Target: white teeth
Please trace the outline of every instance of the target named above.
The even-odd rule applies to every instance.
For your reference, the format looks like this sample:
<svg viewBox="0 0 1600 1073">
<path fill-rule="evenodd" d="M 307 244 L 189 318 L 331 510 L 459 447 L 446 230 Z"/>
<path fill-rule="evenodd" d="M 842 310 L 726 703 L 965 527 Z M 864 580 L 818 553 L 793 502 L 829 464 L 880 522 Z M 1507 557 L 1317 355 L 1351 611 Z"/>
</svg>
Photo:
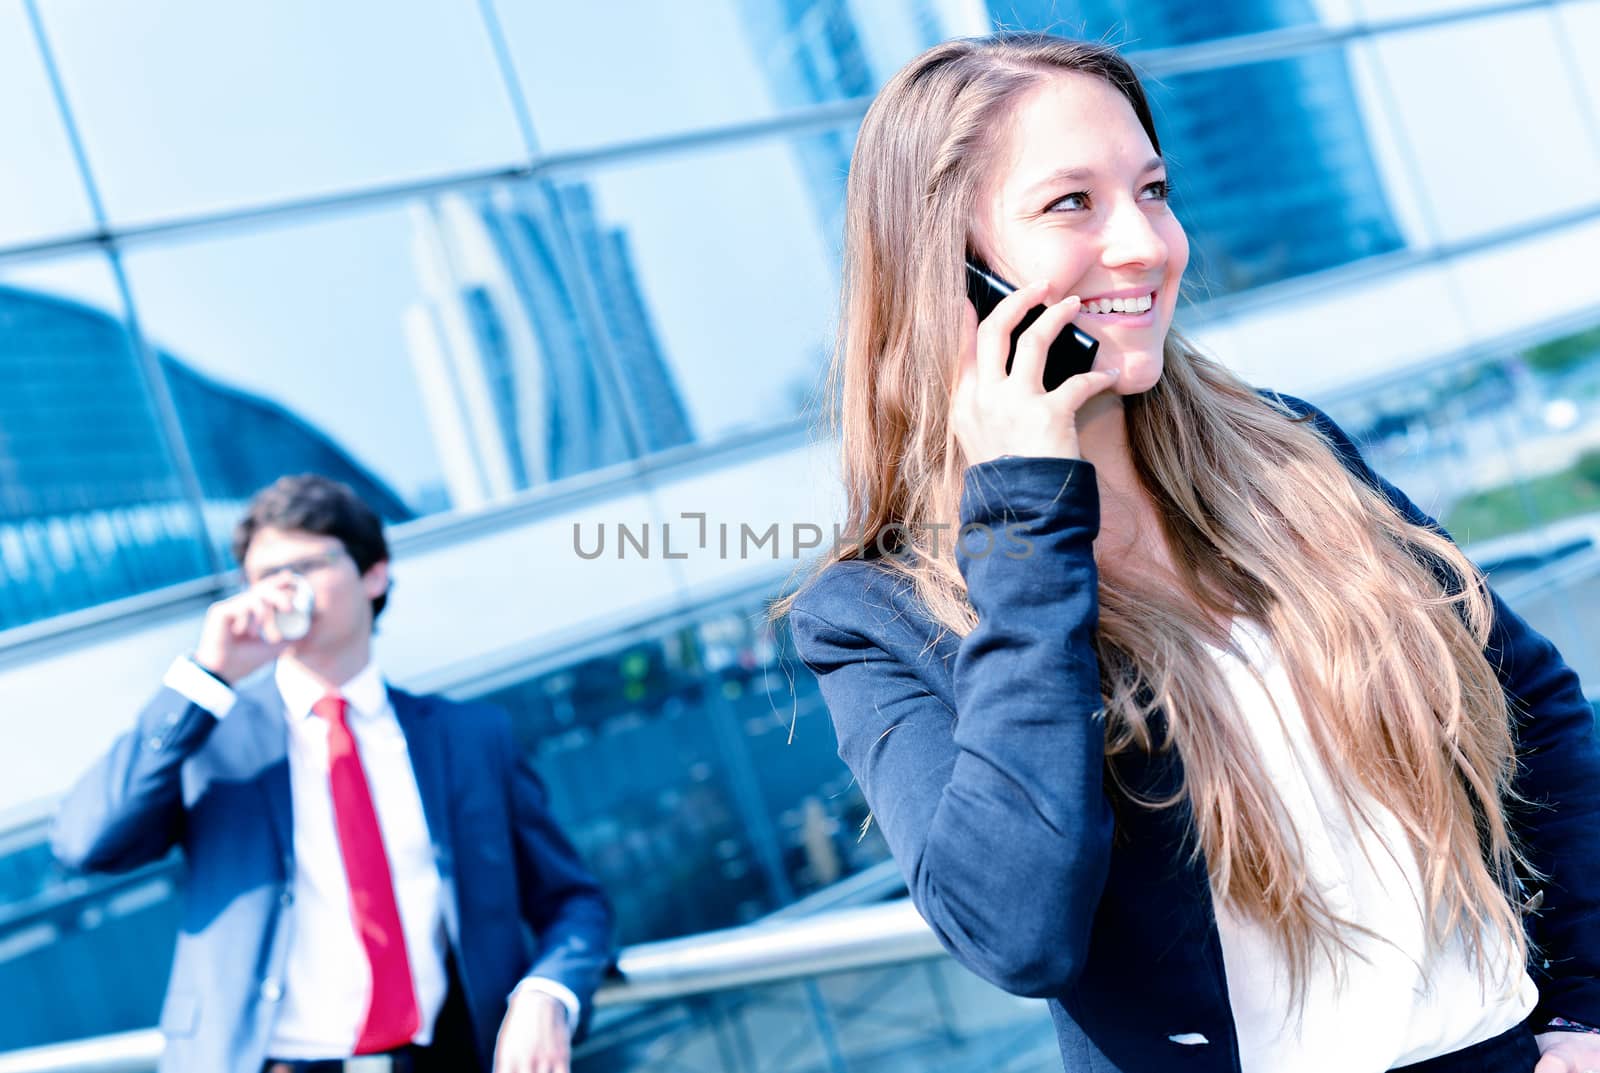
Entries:
<svg viewBox="0 0 1600 1073">
<path fill-rule="evenodd" d="M 1151 295 L 1148 294 L 1134 298 L 1098 299 L 1084 303 L 1082 307 L 1083 311 L 1096 314 L 1121 313 L 1132 315 L 1137 315 L 1149 310 L 1153 304 Z"/>
</svg>

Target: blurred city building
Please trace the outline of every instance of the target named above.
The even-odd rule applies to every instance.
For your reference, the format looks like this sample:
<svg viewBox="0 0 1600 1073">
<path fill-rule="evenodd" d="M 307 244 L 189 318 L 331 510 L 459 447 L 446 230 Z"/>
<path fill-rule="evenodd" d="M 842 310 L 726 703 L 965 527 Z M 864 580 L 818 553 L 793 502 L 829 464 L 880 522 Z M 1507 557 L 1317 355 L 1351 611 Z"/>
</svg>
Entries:
<svg viewBox="0 0 1600 1073">
<path fill-rule="evenodd" d="M 1203 240 L 1194 243 L 1189 277 L 1192 290 L 1209 297 L 1307 274 L 1401 248 L 1402 240 L 1387 203 L 1343 48 L 1321 47 L 1283 58 L 1183 71 L 1148 86 L 1179 218 Z M 1050 0 L 989 0 L 988 7 L 998 25 L 1097 37 L 1104 33 L 1124 48 L 1151 51 L 1317 24 L 1317 5 L 1310 0 L 1235 0 L 1214 5 L 1172 0 L 1090 0 L 1066 5 Z"/>
<path fill-rule="evenodd" d="M 123 320 L 81 303 L 32 291 L 0 287 L 0 380 L 11 388 L 0 394 L 0 439 L 4 469 L 0 502 L 0 629 L 75 607 L 90 606 L 208 572 L 213 564 L 199 535 L 203 510 L 224 529 L 254 491 L 286 472 L 323 472 L 349 484 L 389 522 L 403 522 L 414 516 L 395 494 L 316 429 L 273 401 L 218 383 L 163 351 L 153 355 L 185 442 L 199 445 L 194 473 L 203 496 L 199 508 L 165 458 L 164 439 L 134 347 Z"/>
<path fill-rule="evenodd" d="M 664 364 L 622 230 L 598 227 L 590 194 L 582 185 L 533 184 L 519 189 L 501 188 L 489 196 L 449 193 L 416 205 L 416 266 L 426 299 L 404 312 L 407 344 L 444 474 L 447 504 L 456 510 L 474 509 L 537 485 L 692 441 L 688 416 Z M 604 316 L 585 319 L 578 308 L 584 300 L 604 306 Z M 630 358 L 625 369 L 618 364 L 619 354 Z"/>
<path fill-rule="evenodd" d="M 393 523 L 396 586 L 378 656 L 400 685 L 501 702 L 550 785 L 557 812 L 616 898 L 626 942 L 757 920 L 887 858 L 843 765 L 813 683 L 762 609 L 801 570 L 799 527 L 837 519 L 830 447 L 810 433 L 831 340 L 843 182 L 864 102 L 900 64 L 934 41 L 998 27 L 1052 29 L 1123 43 L 1145 70 L 1197 260 L 1184 329 L 1252 382 L 1306 396 L 1362 435 L 1371 459 L 1465 542 L 1501 591 L 1600 685 L 1600 299 L 1589 266 L 1600 232 L 1600 80 L 1577 58 L 1600 50 L 1597 0 L 1243 0 L 1223 6 L 1112 0 L 716 0 L 695 6 L 623 4 L 597 29 L 579 7 L 438 1 L 405 9 L 294 0 L 251 11 L 180 0 L 149 10 L 0 0 L 0 135 L 14 151 L 0 177 L 0 710 L 10 720 L 0 790 L 0 1050 L 153 1024 L 172 944 L 181 861 L 110 879 L 63 875 L 44 847 L 53 797 L 123 729 L 170 659 L 192 644 L 204 606 L 233 587 L 225 539 L 244 496 L 282 473 L 317 470 L 350 482 Z"/>
</svg>

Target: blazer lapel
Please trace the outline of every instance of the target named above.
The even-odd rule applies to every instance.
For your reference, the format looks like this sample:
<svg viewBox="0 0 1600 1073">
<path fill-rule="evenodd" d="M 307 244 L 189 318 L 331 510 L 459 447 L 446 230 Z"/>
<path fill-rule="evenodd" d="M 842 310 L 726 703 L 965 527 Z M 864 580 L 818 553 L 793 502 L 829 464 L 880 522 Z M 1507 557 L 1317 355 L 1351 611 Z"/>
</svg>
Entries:
<svg viewBox="0 0 1600 1073">
<path fill-rule="evenodd" d="M 441 876 L 453 878 L 453 848 L 446 755 L 447 742 L 439 720 L 433 716 L 433 707 L 427 698 L 415 696 L 389 687 L 389 697 L 404 737 Z"/>
<path fill-rule="evenodd" d="M 270 670 L 257 680 L 243 684 L 238 692 L 238 703 L 221 724 L 218 733 L 225 733 L 232 744 L 231 752 L 241 773 L 245 773 L 262 791 L 267 812 L 286 872 L 291 872 L 294 854 L 291 794 L 287 749 L 288 737 L 285 708 Z"/>
</svg>

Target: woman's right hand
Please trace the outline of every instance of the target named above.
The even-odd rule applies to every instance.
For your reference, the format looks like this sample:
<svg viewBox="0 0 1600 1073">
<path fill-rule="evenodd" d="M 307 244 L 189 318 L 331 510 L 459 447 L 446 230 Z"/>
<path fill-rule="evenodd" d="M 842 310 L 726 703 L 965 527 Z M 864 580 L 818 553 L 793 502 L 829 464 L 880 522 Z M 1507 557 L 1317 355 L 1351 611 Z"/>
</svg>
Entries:
<svg viewBox="0 0 1600 1073">
<path fill-rule="evenodd" d="M 950 422 L 969 466 L 1006 455 L 1080 458 L 1076 413 L 1092 397 L 1113 386 L 1120 372 L 1116 369 L 1095 370 L 1071 376 L 1050 393 L 1043 390 L 1043 372 L 1050 344 L 1076 315 L 1082 303 L 1077 296 L 1068 296 L 1052 305 L 1020 336 L 1010 374 L 1005 371 L 1012 332 L 1028 310 L 1044 302 L 1047 284 L 1039 282 L 1021 288 L 1004 298 L 980 324 L 974 306 L 966 300 L 956 385 L 952 393 Z"/>
</svg>

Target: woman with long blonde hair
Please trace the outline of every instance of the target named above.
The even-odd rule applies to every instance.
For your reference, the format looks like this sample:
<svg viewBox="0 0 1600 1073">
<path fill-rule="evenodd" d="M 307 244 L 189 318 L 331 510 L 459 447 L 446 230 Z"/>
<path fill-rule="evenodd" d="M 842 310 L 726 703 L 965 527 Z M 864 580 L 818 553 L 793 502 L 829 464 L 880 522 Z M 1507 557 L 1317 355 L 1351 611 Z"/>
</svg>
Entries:
<svg viewBox="0 0 1600 1073">
<path fill-rule="evenodd" d="M 1135 72 L 1113 49 L 1044 36 L 1013 34 L 941 44 L 911 62 L 884 87 L 861 126 L 848 184 L 842 323 L 835 367 L 849 539 L 779 608 L 822 688 L 840 744 L 924 917 L 957 960 L 1010 992 L 1049 998 L 1066 1068 L 1097 1071 L 1577 1073 L 1599 1069 L 1600 960 L 1600 754 L 1591 707 L 1557 651 L 1506 607 L 1436 524 L 1368 468 L 1342 430 L 1306 402 L 1249 388 L 1171 329 L 1189 246 L 1173 212 L 1156 130 Z M 1092 368 L 1044 389 L 1048 347 L 1071 324 L 1100 341 Z M 965 297 L 968 259 L 1022 286 L 981 320 Z"/>
</svg>

